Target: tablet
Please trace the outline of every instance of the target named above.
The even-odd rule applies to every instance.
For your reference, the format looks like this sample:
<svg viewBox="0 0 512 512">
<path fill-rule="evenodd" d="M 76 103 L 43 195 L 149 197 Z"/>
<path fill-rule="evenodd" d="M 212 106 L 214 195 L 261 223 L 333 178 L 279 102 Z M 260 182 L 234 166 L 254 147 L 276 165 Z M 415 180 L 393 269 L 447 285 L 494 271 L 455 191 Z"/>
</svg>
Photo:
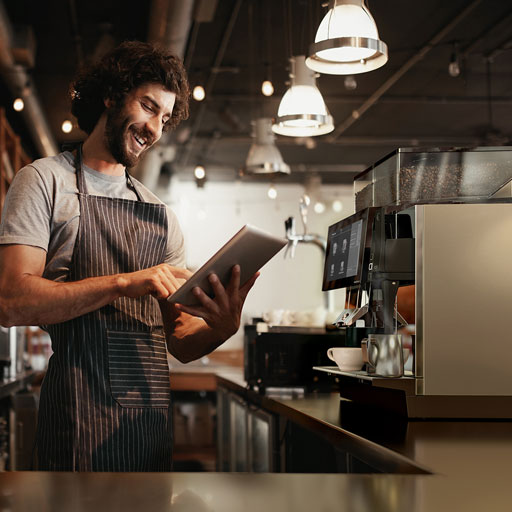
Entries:
<svg viewBox="0 0 512 512">
<path fill-rule="evenodd" d="M 200 304 L 199 300 L 192 294 L 192 289 L 198 285 L 208 296 L 213 297 L 213 290 L 208 280 L 208 276 L 214 272 L 225 287 L 229 283 L 233 266 L 239 264 L 241 269 L 240 280 L 241 286 L 288 243 L 286 239 L 273 236 L 251 225 L 246 225 L 238 232 L 216 253 L 183 284 L 176 292 L 169 296 L 167 300 L 174 303 L 178 303 L 191 306 Z"/>
</svg>

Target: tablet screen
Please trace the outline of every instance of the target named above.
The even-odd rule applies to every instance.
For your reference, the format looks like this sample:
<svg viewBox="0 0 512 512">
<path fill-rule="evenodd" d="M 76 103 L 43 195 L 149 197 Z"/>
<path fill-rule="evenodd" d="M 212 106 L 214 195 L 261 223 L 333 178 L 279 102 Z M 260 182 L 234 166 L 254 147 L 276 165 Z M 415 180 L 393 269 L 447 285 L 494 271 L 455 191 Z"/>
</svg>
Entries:
<svg viewBox="0 0 512 512">
<path fill-rule="evenodd" d="M 233 266 L 239 264 L 241 269 L 240 282 L 242 286 L 251 277 L 287 244 L 287 239 L 277 237 L 251 225 L 245 225 L 216 253 L 199 269 L 173 294 L 167 300 L 174 303 L 180 303 L 186 305 L 197 305 L 200 301 L 192 294 L 192 289 L 198 285 L 208 296 L 213 297 L 213 291 L 207 277 L 213 273 L 217 275 L 225 287 L 229 283 Z"/>
</svg>

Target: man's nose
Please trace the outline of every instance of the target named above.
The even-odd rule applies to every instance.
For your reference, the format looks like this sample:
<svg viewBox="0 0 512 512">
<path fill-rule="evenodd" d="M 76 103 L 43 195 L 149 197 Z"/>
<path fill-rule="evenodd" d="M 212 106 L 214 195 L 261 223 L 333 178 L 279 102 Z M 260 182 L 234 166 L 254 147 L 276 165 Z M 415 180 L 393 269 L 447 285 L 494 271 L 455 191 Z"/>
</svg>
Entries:
<svg viewBox="0 0 512 512">
<path fill-rule="evenodd" d="M 162 134 L 162 124 L 161 120 L 159 116 L 153 116 L 147 121 L 146 125 L 153 137 L 155 142 L 159 140 Z"/>
</svg>

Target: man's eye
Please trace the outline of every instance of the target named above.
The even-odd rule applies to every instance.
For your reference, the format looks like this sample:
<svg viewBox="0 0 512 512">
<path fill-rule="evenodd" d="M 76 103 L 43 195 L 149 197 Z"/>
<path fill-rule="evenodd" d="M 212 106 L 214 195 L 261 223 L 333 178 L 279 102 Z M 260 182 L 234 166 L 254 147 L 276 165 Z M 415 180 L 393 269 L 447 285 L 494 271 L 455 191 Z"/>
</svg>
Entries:
<svg viewBox="0 0 512 512">
<path fill-rule="evenodd" d="M 150 105 L 149 105 L 145 103 L 141 103 L 144 109 L 150 112 L 153 112 L 153 110 Z"/>
</svg>

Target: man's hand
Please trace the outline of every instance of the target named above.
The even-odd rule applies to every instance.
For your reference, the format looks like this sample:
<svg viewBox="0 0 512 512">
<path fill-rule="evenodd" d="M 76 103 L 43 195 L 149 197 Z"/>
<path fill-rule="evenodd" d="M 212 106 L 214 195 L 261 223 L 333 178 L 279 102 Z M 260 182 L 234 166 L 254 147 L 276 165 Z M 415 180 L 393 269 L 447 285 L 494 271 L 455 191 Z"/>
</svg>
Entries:
<svg viewBox="0 0 512 512">
<path fill-rule="evenodd" d="M 94 277 L 72 282 L 55 282 L 42 277 L 46 259 L 46 251 L 40 248 L 22 245 L 2 245 L 0 249 L 0 325 L 6 326 L 19 325 L 42 325 L 64 322 L 98 309 L 110 303 L 121 296 L 138 297 L 149 294 L 161 299 L 165 299 L 178 288 L 191 274 L 188 270 L 164 264 L 133 273 Z"/>
<path fill-rule="evenodd" d="M 157 266 L 131 273 L 119 275 L 119 280 L 120 294 L 123 296 L 134 298 L 149 294 L 160 300 L 164 300 L 178 289 L 192 274 L 190 271 L 184 268 L 176 267 L 164 263 Z"/>
<path fill-rule="evenodd" d="M 235 334 L 240 325 L 242 308 L 248 293 L 254 284 L 260 273 L 254 274 L 249 280 L 240 287 L 240 269 L 239 265 L 234 265 L 230 281 L 226 289 L 215 274 L 209 275 L 209 280 L 214 292 L 214 299 L 210 298 L 198 287 L 194 288 L 193 292 L 200 302 L 201 306 L 187 306 L 180 304 L 175 305 L 178 310 L 203 319 L 212 330 L 219 340 L 223 341 Z"/>
</svg>

